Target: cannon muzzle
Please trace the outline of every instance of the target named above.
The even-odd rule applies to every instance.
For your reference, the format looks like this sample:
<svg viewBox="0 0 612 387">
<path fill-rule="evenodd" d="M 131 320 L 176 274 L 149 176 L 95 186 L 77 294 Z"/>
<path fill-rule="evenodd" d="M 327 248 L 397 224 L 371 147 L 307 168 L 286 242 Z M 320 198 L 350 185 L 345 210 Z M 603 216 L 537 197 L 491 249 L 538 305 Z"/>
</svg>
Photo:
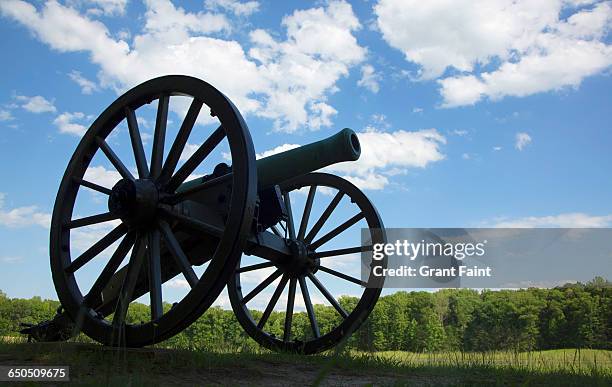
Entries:
<svg viewBox="0 0 612 387">
<path fill-rule="evenodd" d="M 291 178 L 303 175 L 334 164 L 346 161 L 356 161 L 360 156 L 361 149 L 357 135 L 353 130 L 346 128 L 336 134 L 325 139 L 290 150 L 276 154 L 257 160 L 257 165 L 258 185 L 259 189 L 264 189 L 268 187 L 282 182 Z"/>
</svg>

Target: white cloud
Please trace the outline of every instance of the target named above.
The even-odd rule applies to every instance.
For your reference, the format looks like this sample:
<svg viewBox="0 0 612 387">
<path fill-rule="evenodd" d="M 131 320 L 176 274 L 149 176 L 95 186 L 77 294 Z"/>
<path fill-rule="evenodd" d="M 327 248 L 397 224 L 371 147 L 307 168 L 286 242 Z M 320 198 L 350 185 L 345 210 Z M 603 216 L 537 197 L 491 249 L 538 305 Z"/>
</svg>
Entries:
<svg viewBox="0 0 612 387">
<path fill-rule="evenodd" d="M 115 14 L 124 15 L 128 0 L 93 0 L 91 1 L 101 7 L 105 14 L 109 14 L 111 15 Z"/>
<path fill-rule="evenodd" d="M 64 112 L 55 118 L 53 122 L 58 128 L 61 133 L 69 134 L 81 137 L 85 133 L 87 129 L 84 125 L 73 122 L 76 121 L 82 120 L 87 117 L 81 112 L 76 112 L 72 113 L 68 112 Z"/>
<path fill-rule="evenodd" d="M 375 7 L 378 27 L 387 43 L 403 52 L 407 60 L 420 66 L 420 78 L 425 79 L 443 78 L 438 81 L 444 107 L 471 105 L 487 97 L 494 101 L 510 95 L 519 97 L 569 87 L 578 87 L 584 78 L 603 72 L 612 64 L 612 48 L 603 41 L 612 17 L 612 8 L 608 1 L 584 8 L 574 8 L 575 4 L 560 0 L 537 1 L 525 0 L 444 0 L 423 2 L 415 0 L 380 0 Z M 449 70 L 461 74 L 445 76 Z M 478 73 L 486 66 L 493 69 Z"/>
<path fill-rule="evenodd" d="M 468 153 L 464 153 L 461 155 L 462 159 L 466 160 L 470 160 L 471 159 L 471 155 Z"/>
<path fill-rule="evenodd" d="M 462 137 L 467 135 L 468 133 L 468 131 L 466 130 L 458 130 L 456 129 L 452 131 L 452 134 Z"/>
<path fill-rule="evenodd" d="M 516 139 L 515 146 L 519 151 L 521 151 L 528 145 L 532 142 L 532 139 L 529 134 L 522 132 L 520 132 L 516 134 L 515 139 Z"/>
<path fill-rule="evenodd" d="M 8 121 L 14 119 L 10 111 L 0 109 L 0 121 Z"/>
<path fill-rule="evenodd" d="M 382 78 L 380 74 L 376 73 L 374 67 L 368 64 L 361 67 L 361 79 L 357 82 L 358 86 L 364 87 L 374 93 L 378 93 L 380 88 L 379 83 Z"/>
<path fill-rule="evenodd" d="M 188 281 L 183 278 L 176 277 L 164 283 L 169 287 L 175 289 L 186 289 L 190 290 L 192 288 L 191 287 Z"/>
<path fill-rule="evenodd" d="M 15 99 L 22 102 L 21 107 L 26 110 L 33 113 L 56 112 L 54 104 L 50 101 L 41 96 L 35 96 L 31 97 L 27 96 L 16 96 Z"/>
<path fill-rule="evenodd" d="M 515 219 L 501 219 L 494 223 L 494 227 L 503 228 L 525 228 L 548 227 L 575 228 L 589 228 L 608 227 L 612 226 L 612 215 L 599 216 L 595 216 L 583 213 L 564 213 L 559 215 L 538 217 L 527 217 Z"/>
<path fill-rule="evenodd" d="M 213 10 L 220 9 L 224 9 L 231 12 L 237 16 L 248 16 L 258 11 L 260 5 L 258 1 L 248 1 L 244 2 L 233 0 L 205 0 L 205 4 L 207 8 Z"/>
<path fill-rule="evenodd" d="M 287 151 L 293 149 L 297 148 L 301 145 L 295 144 L 284 144 L 279 146 L 278 146 L 270 150 L 265 151 L 261 153 L 256 153 L 256 158 L 258 159 L 270 156 L 279 153 Z"/>
<path fill-rule="evenodd" d="M 118 171 L 112 170 L 108 170 L 102 166 L 95 166 L 91 167 L 88 167 L 84 175 L 84 179 L 88 181 L 93 182 L 97 184 L 107 188 L 111 188 L 122 178 Z"/>
<path fill-rule="evenodd" d="M 0 225 L 11 228 L 17 228 L 35 225 L 49 228 L 51 217 L 50 213 L 41 212 L 37 206 L 27 206 L 10 209 L 5 209 L 5 203 L 6 193 L 0 193 Z"/>
<path fill-rule="evenodd" d="M 307 125 L 310 129 L 317 130 L 323 127 L 328 127 L 332 125 L 331 117 L 337 114 L 337 110 L 332 107 L 326 103 L 322 102 L 318 102 L 316 103 L 310 103 L 310 110 L 311 114 L 308 119 Z"/>
<path fill-rule="evenodd" d="M 446 139 L 436 129 L 427 129 L 416 131 L 408 131 L 400 130 L 392 132 L 383 132 L 371 127 L 368 131 L 358 133 L 361 146 L 361 155 L 358 161 L 335 164 L 323 170 L 339 174 L 351 181 L 361 188 L 375 190 L 382 189 L 389 184 L 389 177 L 404 173 L 409 168 L 424 168 L 431 163 L 445 159 L 439 147 L 446 143 Z M 257 155 L 258 158 L 264 157 L 298 147 L 298 144 L 284 144 Z"/>
<path fill-rule="evenodd" d="M 354 184 L 361 189 L 366 190 L 380 190 L 385 188 L 389 183 L 389 179 L 386 175 L 379 174 L 372 172 L 367 173 L 359 175 L 348 175 L 342 176 Z"/>
<path fill-rule="evenodd" d="M 412 109 L 412 113 L 419 114 L 417 113 L 421 113 L 425 110 L 424 109 L 419 107 L 415 107 Z"/>
<path fill-rule="evenodd" d="M 217 32 L 231 29 L 229 21 L 222 15 L 218 15 L 205 12 L 194 13 L 190 13 L 179 7 L 175 7 L 173 3 L 167 0 L 146 0 L 147 9 L 145 17 L 146 19 L 145 30 L 161 37 L 161 34 L 169 34 L 175 37 L 184 35 L 188 32 L 207 34 L 213 32 Z"/>
<path fill-rule="evenodd" d="M 502 150 L 502 147 L 498 146 L 494 146 L 493 149 L 494 151 L 498 151 Z"/>
<path fill-rule="evenodd" d="M 332 1 L 326 7 L 298 10 L 283 19 L 282 24 L 287 28 L 287 39 L 283 42 L 278 41 L 265 31 L 257 30 L 251 32 L 251 41 L 255 46 L 248 51 L 250 56 L 261 63 L 258 67 L 259 73 L 265 83 L 264 93 L 267 95 L 258 115 L 275 120 L 274 129 L 290 132 L 297 130 L 301 126 L 306 126 L 312 129 L 331 125 L 330 117 L 336 113 L 335 109 L 326 103 L 327 95 L 338 90 L 336 84 L 340 77 L 347 76 L 350 67 L 359 63 L 365 58 L 366 50 L 359 46 L 352 32 L 362 28 L 350 5 L 343 1 Z"/>
<path fill-rule="evenodd" d="M 196 144 L 186 143 L 184 148 L 180 157 L 180 161 L 184 161 L 188 159 L 197 151 L 200 146 L 200 145 Z M 231 160 L 231 156 L 229 156 L 227 160 Z"/>
<path fill-rule="evenodd" d="M 49 229 L 51 222 L 51 214 L 40 211 L 38 206 L 27 206 L 10 209 L 4 208 L 6 194 L 0 192 L 0 226 L 4 226 L 10 228 L 20 228 L 32 226 L 39 226 Z M 72 247 L 74 251 L 79 253 L 84 251 L 90 247 L 119 224 L 119 220 L 105 222 L 71 230 L 70 238 Z M 109 255 L 113 248 L 109 247 L 101 254 L 105 256 Z M 72 218 L 78 218 L 81 216 L 76 216 Z"/>
<path fill-rule="evenodd" d="M 73 70 L 68 75 L 71 80 L 78 84 L 81 88 L 81 93 L 88 95 L 93 93 L 93 92 L 98 90 L 98 87 L 96 83 L 82 76 L 79 71 Z"/>
<path fill-rule="evenodd" d="M 73 253 L 79 254 L 90 248 L 94 244 L 100 240 L 112 230 L 120 224 L 120 220 L 114 220 L 106 222 L 100 223 L 81 228 L 72 229 L 70 233 L 70 243 Z M 115 242 L 103 251 L 100 255 L 102 257 L 109 257 L 116 248 L 118 242 Z M 78 218 L 81 216 L 76 216 L 74 218 Z"/>
<path fill-rule="evenodd" d="M 439 148 L 446 143 L 446 139 L 435 129 L 426 129 L 415 131 L 398 130 L 393 132 L 386 132 L 370 129 L 369 131 L 358 133 L 361 146 L 361 155 L 358 161 L 336 164 L 327 169 L 342 174 L 348 179 L 364 189 L 383 189 L 389 182 L 388 176 L 404 173 L 407 168 L 424 168 L 431 163 L 442 160 L 444 156 Z"/>
<path fill-rule="evenodd" d="M 124 15 L 128 1 L 129 0 L 68 0 L 68 4 L 79 6 L 89 7 L 93 6 L 93 8 L 88 8 L 87 11 L 88 14 L 97 15 L 103 14 L 109 16 Z"/>
<path fill-rule="evenodd" d="M 119 92 L 153 77 L 170 73 L 197 76 L 216 86 L 232 99 L 244 115 L 253 114 L 274 120 L 274 129 L 290 132 L 306 127 L 313 129 L 330 125 L 335 109 L 327 103 L 328 96 L 338 90 L 337 81 L 349 74 L 349 69 L 365 60 L 366 49 L 359 45 L 353 33 L 361 26 L 350 5 L 344 1 L 332 1 L 321 7 L 295 11 L 281 20 L 287 35 L 282 39 L 274 38 L 264 30 L 254 30 L 249 34 L 251 47 L 247 53 L 238 42 L 211 37 L 206 35 L 229 30 L 230 24 L 223 15 L 204 12 L 191 13 L 176 7 L 167 0 L 149 0 L 145 2 L 144 29 L 134 36 L 131 43 L 114 39 L 106 26 L 98 20 L 93 20 L 73 9 L 53 1 L 46 3 L 38 9 L 31 4 L 18 0 L 0 1 L 0 13 L 24 25 L 40 40 L 59 52 L 87 52 L 91 62 L 99 67 L 98 77 L 101 87 L 112 88 Z"/>
</svg>

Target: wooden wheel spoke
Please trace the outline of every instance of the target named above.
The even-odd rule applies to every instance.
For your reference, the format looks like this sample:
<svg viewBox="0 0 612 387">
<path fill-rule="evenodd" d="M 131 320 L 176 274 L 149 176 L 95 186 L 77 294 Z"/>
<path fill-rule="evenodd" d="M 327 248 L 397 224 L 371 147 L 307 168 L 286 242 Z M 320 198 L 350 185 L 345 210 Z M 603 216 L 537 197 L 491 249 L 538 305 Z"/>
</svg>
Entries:
<svg viewBox="0 0 612 387">
<path fill-rule="evenodd" d="M 198 278 L 188 259 L 175 236 L 167 223 L 161 220 L 159 223 L 161 233 L 165 240 L 169 251 L 170 251 L 184 276 L 191 288 L 195 287 L 198 282 Z"/>
<path fill-rule="evenodd" d="M 337 227 L 316 241 L 311 244 L 310 247 L 313 250 L 315 250 L 349 228 L 365 217 L 365 213 L 361 212 L 354 216 Z"/>
<path fill-rule="evenodd" d="M 312 258 L 321 258 L 337 256 L 363 252 L 374 250 L 372 245 L 366 245 L 368 246 L 363 246 L 347 248 L 331 250 L 312 253 Z"/>
<path fill-rule="evenodd" d="M 303 240 L 304 238 L 310 215 L 312 209 L 313 201 L 316 193 L 317 185 L 312 185 L 309 190 L 300 225 L 297 238 L 299 240 Z"/>
<path fill-rule="evenodd" d="M 133 109 L 126 107 L 125 111 L 131 143 L 137 167 L 138 174 L 141 179 L 146 178 L 150 175 L 141 137 L 135 113 Z"/>
<path fill-rule="evenodd" d="M 261 263 L 248 266 L 242 267 L 236 270 L 236 273 L 242 273 L 257 270 L 274 266 L 274 262 L 265 262 Z"/>
<path fill-rule="evenodd" d="M 300 277 L 299 282 L 301 291 L 304 301 L 313 334 L 314 338 L 320 338 L 320 333 L 314 310 L 307 285 L 304 277 Z"/>
<path fill-rule="evenodd" d="M 90 261 L 105 249 L 117 240 L 127 232 L 127 226 L 120 224 L 79 256 L 68 265 L 65 269 L 66 272 L 73 273 Z"/>
<path fill-rule="evenodd" d="M 297 278 L 291 278 L 289 288 L 289 292 L 287 302 L 287 307 L 285 316 L 284 331 L 283 341 L 287 342 L 290 340 L 291 336 L 292 320 L 293 316 L 296 288 Z"/>
<path fill-rule="evenodd" d="M 367 283 L 356 278 L 342 273 L 326 267 L 322 266 L 318 266 L 319 270 L 323 271 L 335 276 L 346 280 L 365 287 L 367 286 Z"/>
<path fill-rule="evenodd" d="M 112 193 L 112 190 L 94 183 L 87 181 L 83 179 L 73 178 L 74 181 L 78 184 L 104 194 L 109 195 Z"/>
<path fill-rule="evenodd" d="M 168 191 L 173 191 L 177 189 L 181 183 L 183 183 L 188 177 L 216 147 L 226 136 L 225 132 L 222 126 L 219 126 L 200 146 L 196 151 L 181 167 L 172 177 L 169 181 L 167 187 Z"/>
<path fill-rule="evenodd" d="M 267 321 L 279 299 L 289 279 L 287 275 L 283 275 L 283 276 L 272 297 L 269 302 L 260 319 L 257 325 L 259 329 L 263 329 Z"/>
<path fill-rule="evenodd" d="M 160 96 L 158 105 L 152 151 L 150 176 L 154 179 L 158 179 L 162 166 L 166 132 L 167 121 L 169 101 L 170 97 L 166 93 Z"/>
<path fill-rule="evenodd" d="M 287 228 L 290 240 L 291 239 L 295 239 L 295 231 L 293 215 L 290 198 L 289 192 L 283 192 L 283 197 L 287 211 L 288 215 L 287 222 Z"/>
<path fill-rule="evenodd" d="M 180 128 L 173 144 L 169 152 L 160 176 L 160 181 L 162 184 L 168 181 L 174 172 L 186 144 L 197 119 L 203 103 L 203 102 L 194 98 Z"/>
<path fill-rule="evenodd" d="M 348 314 L 342 307 L 325 287 L 312 273 L 308 273 L 308 276 L 318 289 L 324 296 L 332 305 L 343 318 L 347 318 Z"/>
<path fill-rule="evenodd" d="M 154 320 L 158 319 L 163 313 L 161 278 L 161 265 L 160 242 L 160 235 L 159 230 L 155 229 L 148 234 L 148 273 L 150 297 L 151 319 Z"/>
<path fill-rule="evenodd" d="M 342 198 L 344 194 L 342 191 L 339 191 L 332 200 L 319 219 L 315 224 L 311 230 L 307 235 L 304 240 L 306 243 L 310 243 L 314 238 L 323 226 L 331 214 L 335 209 L 339 203 Z"/>
<path fill-rule="evenodd" d="M 128 308 L 131 302 L 141 269 L 143 261 L 143 254 L 145 246 L 145 242 L 143 238 L 139 237 L 132 251 L 126 275 L 123 282 L 113 318 L 113 327 L 116 329 L 120 329 L 124 326 Z M 118 344 L 124 344 L 122 340 Z"/>
<path fill-rule="evenodd" d="M 101 273 L 92 286 L 88 294 L 84 298 L 84 304 L 88 304 L 94 297 L 99 296 L 103 289 L 108 284 L 129 251 L 134 245 L 135 237 L 132 233 L 128 233 L 121 242 L 103 269 Z"/>
<path fill-rule="evenodd" d="M 109 160 L 124 179 L 129 180 L 135 180 L 133 175 L 131 173 L 115 153 L 110 147 L 106 141 L 100 137 L 96 137 L 96 140 L 100 148 Z"/>
<path fill-rule="evenodd" d="M 282 274 L 282 272 L 278 269 L 269 276 L 261 283 L 257 286 L 248 294 L 244 297 L 243 297 L 242 301 L 245 305 L 247 303 L 257 295 L 268 286 Z"/>
<path fill-rule="evenodd" d="M 71 228 L 77 228 L 91 225 L 105 222 L 119 218 L 119 216 L 112 213 L 108 212 L 106 213 L 100 214 L 86 217 L 70 221 L 65 224 L 65 227 Z"/>
</svg>

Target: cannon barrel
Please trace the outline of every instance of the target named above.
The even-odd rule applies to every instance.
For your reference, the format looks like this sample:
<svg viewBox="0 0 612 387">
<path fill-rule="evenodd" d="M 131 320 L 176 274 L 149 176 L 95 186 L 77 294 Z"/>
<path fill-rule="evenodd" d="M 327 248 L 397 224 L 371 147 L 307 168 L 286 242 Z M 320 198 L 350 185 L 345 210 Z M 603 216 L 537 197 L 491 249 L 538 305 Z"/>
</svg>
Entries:
<svg viewBox="0 0 612 387">
<path fill-rule="evenodd" d="M 330 165 L 346 161 L 355 161 L 360 157 L 361 148 L 357 135 L 353 130 L 346 128 L 333 135 L 322 140 L 257 160 L 256 165 L 257 169 L 258 189 L 261 190 L 295 177 L 307 174 Z M 176 192 L 185 192 L 193 190 L 208 178 L 206 177 L 192 180 L 182 184 Z"/>
<path fill-rule="evenodd" d="M 257 165 L 258 187 L 261 189 L 280 183 L 291 178 L 303 175 L 333 164 L 346 161 L 356 161 L 360 156 L 361 149 L 359 141 L 356 134 L 353 130 L 346 128 L 336 134 L 322 140 L 280 153 L 276 154 L 257 160 Z"/>
</svg>

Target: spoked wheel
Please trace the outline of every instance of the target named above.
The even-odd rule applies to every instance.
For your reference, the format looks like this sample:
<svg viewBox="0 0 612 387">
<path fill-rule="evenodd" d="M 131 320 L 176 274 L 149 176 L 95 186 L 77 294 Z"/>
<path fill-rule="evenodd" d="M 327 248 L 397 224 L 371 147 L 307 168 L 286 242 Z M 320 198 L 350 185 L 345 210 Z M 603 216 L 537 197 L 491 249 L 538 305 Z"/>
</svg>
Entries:
<svg viewBox="0 0 612 387">
<path fill-rule="evenodd" d="M 252 221 L 257 186 L 254 150 L 248 129 L 239 112 L 228 98 L 206 82 L 188 76 L 165 76 L 145 82 L 122 95 L 100 115 L 85 134 L 72 157 L 61 182 L 53 213 L 50 242 L 51 265 L 55 287 L 62 305 L 82 331 L 99 342 L 110 345 L 141 346 L 161 341 L 179 332 L 195 320 L 213 303 L 234 270 Z M 178 194 L 179 188 L 212 153 L 221 143 L 230 148 L 223 158 L 231 157 L 232 173 L 223 186 L 223 211 L 208 211 L 220 221 L 215 227 L 208 225 L 205 217 L 197 219 L 189 209 L 188 195 Z M 164 151 L 170 99 L 178 97 L 190 105 L 165 158 Z M 202 109 L 208 115 L 208 109 L 219 127 L 203 137 L 207 139 L 187 158 L 183 152 L 191 133 L 202 128 L 193 128 Z M 84 217 L 73 216 L 76 197 L 88 190 L 103 198 L 106 208 L 101 213 Z M 105 186 L 102 181 L 87 180 L 85 175 L 94 157 L 114 167 L 121 177 L 113 187 Z M 149 103 L 158 103 L 149 160 L 143 146 L 144 132 L 138 127 Z M 139 297 L 145 297 L 149 292 L 150 318 L 133 324 L 125 323 L 130 303 Z M 112 230 L 101 237 L 93 239 L 79 254 L 73 254 L 79 233 L 84 228 L 98 226 L 111 224 Z M 185 296 L 169 308 L 162 292 L 162 284 L 175 277 L 187 288 Z M 89 286 L 79 286 L 79 271 L 97 267 Z M 122 122 L 127 125 L 126 145 L 116 143 L 121 130 L 118 125 Z M 134 155 L 127 160 L 118 156 L 112 148 L 121 146 Z M 196 275 L 195 266 L 205 264 L 205 271 Z"/>
<path fill-rule="evenodd" d="M 350 336 L 368 316 L 374 307 L 380 295 L 384 279 L 373 275 L 374 266 L 386 267 L 386 258 L 360 264 L 360 252 L 371 251 L 373 243 L 385 243 L 386 238 L 382 221 L 373 205 L 359 189 L 349 182 L 337 176 L 323 173 L 312 173 L 289 180 L 280 186 L 289 215 L 286 222 L 273 227 L 270 231 L 285 237 L 293 255 L 281 262 L 262 261 L 245 264 L 245 260 L 253 257 L 243 257 L 228 285 L 228 291 L 232 306 L 238 320 L 249 335 L 263 346 L 273 350 L 311 354 L 329 349 Z M 342 257 L 348 257 L 353 267 L 369 273 L 367 281 L 342 272 L 338 264 Z M 294 219 L 291 207 L 292 199 L 305 198 L 301 220 Z M 322 202 L 328 201 L 317 220 L 312 215 L 318 198 Z M 286 290 L 286 309 L 280 304 L 285 316 L 274 311 Z M 346 301 L 340 297 L 348 293 L 352 296 L 360 295 L 358 301 Z M 253 289 L 248 289 L 244 282 L 248 279 L 252 284 L 254 278 L 258 278 Z M 298 304 L 304 307 L 306 313 L 293 313 Z M 363 246 L 360 240 L 361 229 L 366 233 Z M 335 212 L 339 212 L 337 221 L 333 221 Z M 275 313 L 277 317 L 275 322 L 269 321 Z M 299 290 L 303 302 L 295 295 Z M 263 313 L 251 311 L 256 308 L 261 309 Z M 326 308 L 318 304 L 326 303 L 330 305 Z M 321 296 L 315 301 L 315 292 Z M 346 240 L 347 229 L 351 235 Z M 335 244 L 336 239 L 345 239 Z M 259 298 L 261 303 L 252 303 Z M 266 289 L 274 291 L 266 294 Z"/>
</svg>

